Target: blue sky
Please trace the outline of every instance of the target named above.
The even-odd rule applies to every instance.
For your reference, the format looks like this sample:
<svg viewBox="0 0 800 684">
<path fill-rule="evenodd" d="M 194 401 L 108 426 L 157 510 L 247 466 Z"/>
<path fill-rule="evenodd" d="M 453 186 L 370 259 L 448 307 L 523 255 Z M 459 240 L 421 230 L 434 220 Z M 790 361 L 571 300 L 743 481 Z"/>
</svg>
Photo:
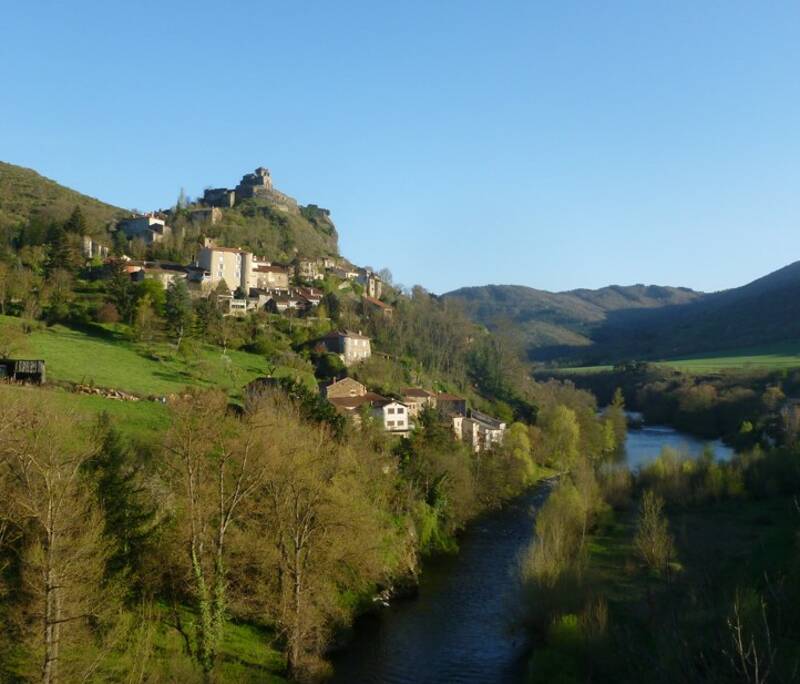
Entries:
<svg viewBox="0 0 800 684">
<path fill-rule="evenodd" d="M 233 3 L 145 1 L 131 2 L 5 2 L 0 55 L 0 159 L 32 168 L 64 184 L 117 205 L 145 210 L 173 204 L 181 186 L 193 197 L 209 186 L 234 185 L 242 174 L 260 165 L 270 167 L 276 186 L 303 202 L 329 207 L 339 230 L 342 252 L 357 263 L 391 268 L 398 283 L 422 284 L 437 293 L 465 285 L 513 283 L 553 290 L 644 282 L 716 290 L 741 284 L 800 258 L 800 3 L 795 1 L 589 2 L 275 2 Z"/>
</svg>

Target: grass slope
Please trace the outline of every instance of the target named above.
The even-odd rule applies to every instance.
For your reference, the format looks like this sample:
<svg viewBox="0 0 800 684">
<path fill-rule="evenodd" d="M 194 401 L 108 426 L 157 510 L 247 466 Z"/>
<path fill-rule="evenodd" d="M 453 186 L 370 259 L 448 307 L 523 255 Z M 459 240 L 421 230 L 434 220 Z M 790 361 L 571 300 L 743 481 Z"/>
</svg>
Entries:
<svg viewBox="0 0 800 684">
<path fill-rule="evenodd" d="M 48 328 L 38 328 L 26 337 L 26 347 L 18 356 L 41 358 L 47 362 L 48 381 L 90 384 L 100 387 L 118 389 L 144 396 L 172 394 L 181 391 L 187 386 L 217 386 L 236 396 L 242 386 L 254 378 L 265 373 L 266 363 L 262 357 L 244 352 L 230 351 L 225 357 L 217 347 L 200 347 L 196 358 L 184 359 L 175 355 L 169 344 L 153 343 L 151 353 L 129 340 L 121 333 L 107 327 L 95 326 L 84 331 L 56 325 Z M 0 315 L 0 333 L 5 326 L 21 326 L 21 319 Z"/>
<path fill-rule="evenodd" d="M 54 221 L 62 222 L 66 220 L 76 205 L 81 207 L 93 234 L 100 234 L 111 220 L 124 214 L 125 210 L 113 206 L 65 187 L 29 169 L 0 161 L 0 233 L 15 229 L 32 221 L 47 224 Z"/>
</svg>

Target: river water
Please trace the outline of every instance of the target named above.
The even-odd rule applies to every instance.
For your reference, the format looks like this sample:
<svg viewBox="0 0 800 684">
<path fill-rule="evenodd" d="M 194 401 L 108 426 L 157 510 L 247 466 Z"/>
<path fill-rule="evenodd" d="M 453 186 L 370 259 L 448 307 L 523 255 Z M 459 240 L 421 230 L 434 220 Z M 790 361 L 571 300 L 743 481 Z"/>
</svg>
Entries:
<svg viewBox="0 0 800 684">
<path fill-rule="evenodd" d="M 356 621 L 352 642 L 333 658 L 334 672 L 333 682 L 340 684 L 447 684 L 452 683 L 511 684 L 524 681 L 527 642 L 524 630 L 514 623 L 523 599 L 518 560 L 532 539 L 535 515 L 546 497 L 548 486 L 544 484 L 499 510 L 484 515 L 471 524 L 460 539 L 460 550 L 457 555 L 435 558 L 425 562 L 418 596 L 414 599 L 399 601 L 375 614 L 365 616 Z M 629 465 L 634 468 L 656 457 L 665 445 L 697 457 L 703 450 L 705 442 L 666 427 L 649 426 L 629 432 L 626 448 Z M 729 459 L 733 451 L 718 442 L 711 442 L 718 459 Z"/>
</svg>

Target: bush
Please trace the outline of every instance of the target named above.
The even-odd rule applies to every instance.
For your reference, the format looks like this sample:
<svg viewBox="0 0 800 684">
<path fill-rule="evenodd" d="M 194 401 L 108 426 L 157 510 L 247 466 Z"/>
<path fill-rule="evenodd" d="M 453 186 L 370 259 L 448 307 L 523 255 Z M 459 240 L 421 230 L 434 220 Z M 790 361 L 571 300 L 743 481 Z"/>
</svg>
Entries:
<svg viewBox="0 0 800 684">
<path fill-rule="evenodd" d="M 642 497 L 638 529 L 634 541 L 635 548 L 642 559 L 649 568 L 659 574 L 665 570 L 667 565 L 674 555 L 674 543 L 668 529 L 668 522 L 663 513 L 664 499 L 653 491 L 647 490 Z"/>
<path fill-rule="evenodd" d="M 120 315 L 115 304 L 108 302 L 98 308 L 95 314 L 95 320 L 100 323 L 109 324 L 117 323 L 120 319 Z"/>
</svg>

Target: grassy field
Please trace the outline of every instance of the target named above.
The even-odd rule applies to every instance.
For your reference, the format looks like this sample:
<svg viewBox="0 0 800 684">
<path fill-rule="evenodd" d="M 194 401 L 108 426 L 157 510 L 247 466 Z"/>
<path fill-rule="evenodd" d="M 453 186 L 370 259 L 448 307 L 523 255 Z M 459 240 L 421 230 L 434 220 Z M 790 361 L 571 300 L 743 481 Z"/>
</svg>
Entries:
<svg viewBox="0 0 800 684">
<path fill-rule="evenodd" d="M 73 411 L 77 419 L 91 421 L 97 416 L 104 412 L 111 416 L 120 431 L 131 437 L 152 441 L 165 431 L 169 424 L 169 418 L 166 406 L 160 403 L 144 400 L 135 402 L 110 399 L 100 396 L 73 393 L 57 387 L 37 387 L 14 385 L 0 385 L 0 402 L 23 397 L 34 397 L 35 401 L 48 402 L 58 409 Z"/>
<path fill-rule="evenodd" d="M 179 392 L 187 386 L 217 386 L 235 394 L 248 382 L 266 372 L 266 362 L 261 356 L 231 350 L 225 357 L 218 347 L 199 346 L 195 354 L 187 358 L 177 355 L 168 343 L 154 343 L 148 349 L 129 340 L 122 333 L 106 327 L 94 326 L 85 330 L 77 330 L 57 325 L 51 327 L 39 327 L 25 337 L 24 347 L 17 356 L 43 358 L 47 364 L 48 380 L 87 384 L 99 387 L 119 389 L 144 396 L 157 396 Z M 6 326 L 21 326 L 21 319 L 0 315 L 0 334 Z"/>
<path fill-rule="evenodd" d="M 719 352 L 712 352 L 672 359 L 668 359 L 652 362 L 658 365 L 666 366 L 688 373 L 709 373 L 730 370 L 775 370 L 800 368 L 800 340 Z M 596 366 L 570 367 L 548 369 L 546 373 L 554 373 L 564 375 L 583 375 L 609 371 L 614 367 L 610 365 L 600 365 Z"/>
<path fill-rule="evenodd" d="M 800 342 L 796 341 L 746 348 L 727 352 L 710 353 L 663 361 L 662 363 L 682 371 L 695 373 L 714 372 L 729 369 L 766 369 L 770 370 L 800 368 Z"/>
</svg>

